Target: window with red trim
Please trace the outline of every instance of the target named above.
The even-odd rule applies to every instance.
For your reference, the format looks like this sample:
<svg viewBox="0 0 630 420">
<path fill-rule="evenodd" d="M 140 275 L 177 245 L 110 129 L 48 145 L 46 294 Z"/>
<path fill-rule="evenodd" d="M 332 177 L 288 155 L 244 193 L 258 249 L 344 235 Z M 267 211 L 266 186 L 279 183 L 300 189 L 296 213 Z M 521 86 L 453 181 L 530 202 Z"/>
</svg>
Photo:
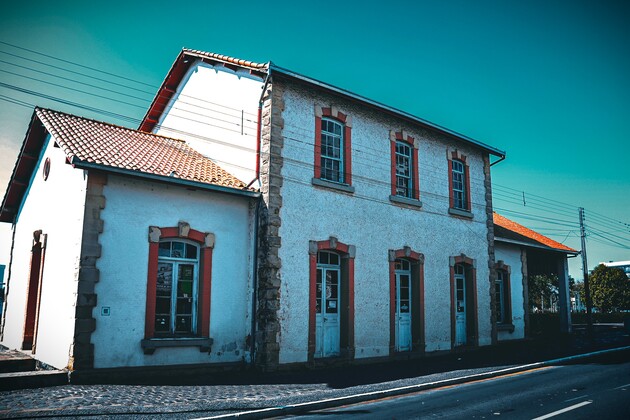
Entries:
<svg viewBox="0 0 630 420">
<path fill-rule="evenodd" d="M 497 278 L 495 281 L 495 305 L 496 322 L 499 324 L 512 324 L 511 303 L 511 297 L 509 272 L 506 268 L 499 268 L 497 271 Z"/>
<path fill-rule="evenodd" d="M 403 132 L 390 132 L 391 152 L 391 198 L 400 198 L 414 200 L 419 200 L 418 161 L 418 151 L 413 137 L 408 136 Z"/>
<path fill-rule="evenodd" d="M 455 151 L 451 153 L 453 158 L 448 160 L 449 172 L 449 208 L 453 210 L 452 214 L 464 215 L 468 215 L 471 210 L 470 181 L 469 166 L 468 167 L 466 156 L 462 155 Z"/>
<path fill-rule="evenodd" d="M 183 222 L 177 227 L 169 227 L 163 228 L 149 227 L 149 253 L 145 329 L 145 338 L 141 343 L 146 353 L 152 353 L 158 347 L 186 345 L 199 346 L 203 352 L 210 347 L 210 308 L 211 286 L 212 255 L 214 244 L 214 234 L 204 233 L 190 228 L 188 224 Z"/>
<path fill-rule="evenodd" d="M 333 107 L 318 108 L 316 113 L 314 179 L 341 185 L 346 186 L 352 185 L 351 154 L 351 119 L 342 112 Z"/>
</svg>

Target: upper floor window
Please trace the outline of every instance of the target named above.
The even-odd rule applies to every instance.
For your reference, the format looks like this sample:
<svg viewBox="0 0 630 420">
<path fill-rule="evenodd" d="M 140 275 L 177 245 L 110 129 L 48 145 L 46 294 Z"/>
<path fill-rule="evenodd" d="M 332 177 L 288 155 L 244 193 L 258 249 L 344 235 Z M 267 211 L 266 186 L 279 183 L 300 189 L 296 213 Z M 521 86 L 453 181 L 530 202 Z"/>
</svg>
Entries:
<svg viewBox="0 0 630 420">
<path fill-rule="evenodd" d="M 470 174 L 466 156 L 456 150 L 451 152 L 451 155 L 448 161 L 449 179 L 449 213 L 463 217 L 472 218 L 471 207 Z"/>
<path fill-rule="evenodd" d="M 354 192 L 352 185 L 352 167 L 351 144 L 352 118 L 334 107 L 325 107 L 315 106 L 315 132 L 314 171 L 313 184 L 319 186 L 350 193 Z"/>
<path fill-rule="evenodd" d="M 413 162 L 412 147 L 409 145 L 398 140 L 395 145 L 396 149 L 395 157 L 396 163 L 396 195 L 409 198 L 413 198 Z"/>
<path fill-rule="evenodd" d="M 323 118 L 321 120 L 321 179 L 335 182 L 344 183 L 344 140 L 343 125 L 331 119 Z"/>
<path fill-rule="evenodd" d="M 390 200 L 398 203 L 420 207 L 419 194 L 418 169 L 418 147 L 416 141 L 404 131 L 396 132 L 392 130 L 390 133 L 391 155 L 391 191 Z"/>
<path fill-rule="evenodd" d="M 467 195 L 468 193 L 466 187 L 465 178 L 466 176 L 464 163 L 458 160 L 453 160 L 452 163 L 452 172 L 451 170 L 452 183 L 453 207 L 457 209 L 468 210 L 467 205 Z"/>
</svg>

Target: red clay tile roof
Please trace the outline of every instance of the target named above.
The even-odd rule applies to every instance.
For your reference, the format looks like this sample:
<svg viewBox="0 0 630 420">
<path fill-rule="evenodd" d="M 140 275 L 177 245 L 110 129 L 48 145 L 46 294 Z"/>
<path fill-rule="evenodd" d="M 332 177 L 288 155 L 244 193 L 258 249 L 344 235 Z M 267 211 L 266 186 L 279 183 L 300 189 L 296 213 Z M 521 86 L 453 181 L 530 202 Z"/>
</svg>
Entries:
<svg viewBox="0 0 630 420">
<path fill-rule="evenodd" d="M 79 161 L 116 168 L 181 179 L 195 182 L 239 189 L 246 189 L 247 185 L 221 168 L 211 160 L 188 146 L 184 141 L 139 131 L 42 108 L 36 108 L 35 113 L 65 153 L 71 162 Z"/>
<path fill-rule="evenodd" d="M 562 244 L 536 232 L 513 221 L 502 216 L 495 212 L 493 214 L 494 224 L 509 231 L 545 246 L 558 250 L 565 251 L 573 253 L 577 253 L 578 251 Z"/>
<path fill-rule="evenodd" d="M 258 63 L 215 53 L 207 52 L 196 50 L 184 48 L 183 53 L 187 55 L 192 55 L 196 56 L 200 58 L 207 58 L 217 60 L 224 62 L 254 69 L 267 69 L 269 64 L 270 63 Z"/>
</svg>

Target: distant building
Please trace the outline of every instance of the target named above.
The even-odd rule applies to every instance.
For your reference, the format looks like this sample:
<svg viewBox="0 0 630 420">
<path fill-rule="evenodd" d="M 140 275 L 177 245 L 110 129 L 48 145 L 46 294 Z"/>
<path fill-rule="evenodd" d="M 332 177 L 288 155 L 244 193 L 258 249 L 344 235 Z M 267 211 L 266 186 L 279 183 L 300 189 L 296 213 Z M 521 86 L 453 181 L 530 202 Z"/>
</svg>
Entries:
<svg viewBox="0 0 630 420">
<path fill-rule="evenodd" d="M 610 261 L 608 262 L 603 262 L 599 263 L 602 264 L 608 267 L 610 267 L 619 268 L 623 270 L 628 278 L 630 278 L 630 261 Z"/>
</svg>

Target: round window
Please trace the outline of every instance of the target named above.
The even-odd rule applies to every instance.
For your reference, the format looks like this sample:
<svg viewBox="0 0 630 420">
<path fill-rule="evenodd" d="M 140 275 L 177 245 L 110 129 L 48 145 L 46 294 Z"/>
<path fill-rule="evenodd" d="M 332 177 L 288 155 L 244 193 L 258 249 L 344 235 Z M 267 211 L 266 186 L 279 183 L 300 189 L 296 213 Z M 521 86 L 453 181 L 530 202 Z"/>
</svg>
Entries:
<svg viewBox="0 0 630 420">
<path fill-rule="evenodd" d="M 51 162 L 50 163 L 50 158 L 46 158 L 46 159 L 43 166 L 42 173 L 44 180 L 47 180 L 49 175 Z"/>
</svg>

